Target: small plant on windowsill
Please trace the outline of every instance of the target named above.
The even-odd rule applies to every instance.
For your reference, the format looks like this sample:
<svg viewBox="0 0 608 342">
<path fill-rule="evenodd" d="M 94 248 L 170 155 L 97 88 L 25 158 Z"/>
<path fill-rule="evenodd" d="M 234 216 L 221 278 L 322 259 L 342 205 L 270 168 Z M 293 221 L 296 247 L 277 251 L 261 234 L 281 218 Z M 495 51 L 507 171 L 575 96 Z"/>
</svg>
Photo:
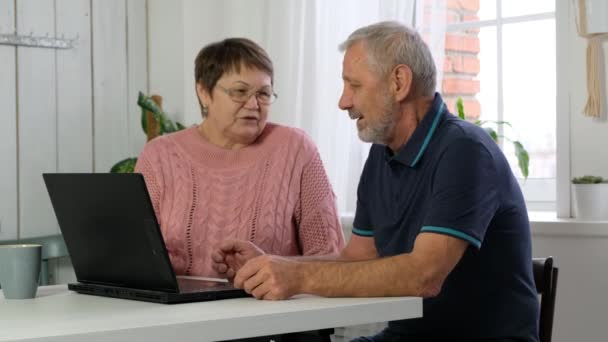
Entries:
<svg viewBox="0 0 608 342">
<path fill-rule="evenodd" d="M 581 177 L 576 177 L 572 179 L 573 209 L 573 217 L 583 220 L 603 221 L 608 220 L 608 181 L 602 177 L 598 176 L 585 175 Z"/>
<path fill-rule="evenodd" d="M 499 135 L 496 130 L 491 126 L 502 126 L 504 125 L 512 127 L 510 123 L 506 121 L 478 120 L 472 122 L 486 131 L 497 144 L 501 138 L 512 143 L 514 147 L 516 157 L 518 161 L 518 166 L 524 179 L 527 180 L 529 173 L 529 154 L 520 141 L 513 140 L 503 135 Z M 466 120 L 462 98 L 458 98 L 456 103 L 459 119 Z"/>
<path fill-rule="evenodd" d="M 154 95 L 150 97 L 145 95 L 139 91 L 137 103 L 142 108 L 141 121 L 142 128 L 147 137 L 147 141 L 161 135 L 181 130 L 185 128 L 181 123 L 170 120 L 167 115 L 162 109 L 162 97 Z M 137 157 L 130 157 L 117 162 L 110 170 L 111 173 L 133 173 L 137 161 Z"/>
<path fill-rule="evenodd" d="M 606 180 L 603 179 L 603 177 L 598 176 L 584 175 L 586 176 L 579 177 L 575 177 L 572 179 L 572 183 L 575 184 L 597 184 L 606 183 Z"/>
</svg>

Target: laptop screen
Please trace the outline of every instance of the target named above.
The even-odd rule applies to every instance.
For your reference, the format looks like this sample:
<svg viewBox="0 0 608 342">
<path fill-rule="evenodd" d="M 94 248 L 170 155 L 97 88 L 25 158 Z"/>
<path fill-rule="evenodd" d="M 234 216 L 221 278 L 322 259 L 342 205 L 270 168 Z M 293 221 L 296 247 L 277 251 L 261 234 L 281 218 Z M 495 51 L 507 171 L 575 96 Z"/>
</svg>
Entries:
<svg viewBox="0 0 608 342">
<path fill-rule="evenodd" d="M 71 258 L 78 282 L 172 292 L 178 292 L 178 286 L 143 178 L 142 174 L 85 174 L 42 174 L 62 233 Z"/>
</svg>

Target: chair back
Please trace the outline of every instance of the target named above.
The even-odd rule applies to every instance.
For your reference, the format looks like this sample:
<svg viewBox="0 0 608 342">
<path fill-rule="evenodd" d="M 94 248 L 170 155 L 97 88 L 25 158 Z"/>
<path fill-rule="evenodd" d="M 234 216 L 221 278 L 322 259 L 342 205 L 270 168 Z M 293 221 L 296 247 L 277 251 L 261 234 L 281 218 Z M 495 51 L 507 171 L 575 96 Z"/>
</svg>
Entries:
<svg viewBox="0 0 608 342">
<path fill-rule="evenodd" d="M 558 276 L 558 268 L 553 266 L 553 257 L 548 257 L 546 258 L 533 258 L 533 271 L 537 292 L 541 296 L 540 305 L 539 334 L 540 342 L 550 342 L 552 338 L 552 331 L 555 308 L 556 291 Z"/>
</svg>

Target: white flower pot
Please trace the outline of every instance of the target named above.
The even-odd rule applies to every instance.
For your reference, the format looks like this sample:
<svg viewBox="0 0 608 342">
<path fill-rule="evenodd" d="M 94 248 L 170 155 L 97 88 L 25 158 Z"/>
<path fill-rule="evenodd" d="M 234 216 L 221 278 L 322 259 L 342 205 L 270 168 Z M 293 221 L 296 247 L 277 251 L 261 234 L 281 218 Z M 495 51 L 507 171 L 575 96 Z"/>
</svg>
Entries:
<svg viewBox="0 0 608 342">
<path fill-rule="evenodd" d="M 608 183 L 601 183 L 597 184 L 572 184 L 573 204 L 573 211 L 574 217 L 583 220 L 592 220 L 597 221 L 608 220 Z"/>
</svg>

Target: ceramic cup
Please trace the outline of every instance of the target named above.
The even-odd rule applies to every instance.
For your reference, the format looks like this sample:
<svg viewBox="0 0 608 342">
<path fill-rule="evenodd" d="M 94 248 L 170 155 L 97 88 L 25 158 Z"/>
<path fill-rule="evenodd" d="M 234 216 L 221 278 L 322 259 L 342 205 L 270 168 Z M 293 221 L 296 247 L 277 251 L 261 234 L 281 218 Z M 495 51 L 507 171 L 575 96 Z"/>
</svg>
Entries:
<svg viewBox="0 0 608 342">
<path fill-rule="evenodd" d="M 42 246 L 34 244 L 15 244 L 11 245 L 0 245 L 0 285 L 6 299 L 23 299 L 34 298 L 36 294 L 39 281 L 41 266 L 41 254 Z"/>
</svg>

